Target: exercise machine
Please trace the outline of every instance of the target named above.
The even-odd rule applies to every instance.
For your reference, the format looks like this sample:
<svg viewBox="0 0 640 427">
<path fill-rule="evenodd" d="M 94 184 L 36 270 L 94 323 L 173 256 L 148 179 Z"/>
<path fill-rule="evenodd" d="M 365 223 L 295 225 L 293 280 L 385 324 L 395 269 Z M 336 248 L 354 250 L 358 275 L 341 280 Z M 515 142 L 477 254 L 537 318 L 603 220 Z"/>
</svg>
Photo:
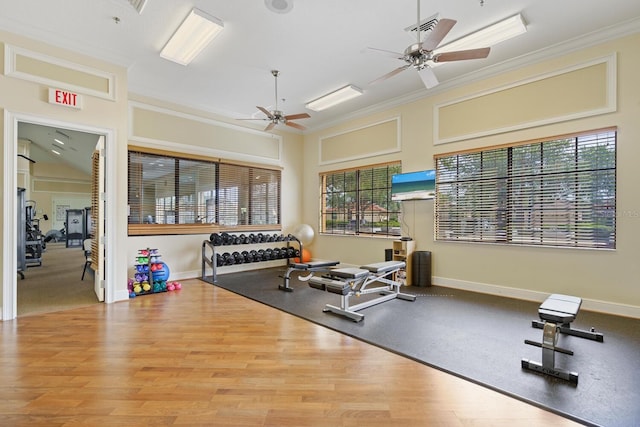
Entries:
<svg viewBox="0 0 640 427">
<path fill-rule="evenodd" d="M 401 282 L 394 279 L 396 274 L 407 266 L 404 261 L 388 261 L 361 266 L 357 268 L 338 268 L 329 270 L 324 276 L 318 276 L 312 275 L 308 280 L 309 286 L 324 291 L 341 295 L 341 303 L 340 307 L 326 303 L 323 312 L 330 312 L 341 315 L 359 323 L 365 316 L 357 311 L 397 298 L 408 301 L 415 301 L 416 296 L 400 292 Z M 376 293 L 381 296 L 354 305 L 350 305 L 350 298 Z"/>
<path fill-rule="evenodd" d="M 317 260 L 316 261 L 302 262 L 294 262 L 289 265 L 283 277 L 284 284 L 279 285 L 279 289 L 286 292 L 291 292 L 294 290 L 290 286 L 290 276 L 292 272 L 297 271 L 310 273 L 308 275 L 297 277 L 301 281 L 307 281 L 311 279 L 315 273 L 321 272 L 322 273 L 328 273 L 340 263 L 339 261 Z"/>
<path fill-rule="evenodd" d="M 538 312 L 540 320 L 532 320 L 532 327 L 544 330 L 542 342 L 537 342 L 525 339 L 525 344 L 536 346 L 542 348 L 542 363 L 523 358 L 521 362 L 522 368 L 531 370 L 566 380 L 574 384 L 578 384 L 578 373 L 555 367 L 555 353 L 558 352 L 569 355 L 574 355 L 573 351 L 557 346 L 558 338 L 560 334 L 570 335 L 593 340 L 603 343 L 603 334 L 595 332 L 593 328 L 589 331 L 571 328 L 571 324 L 575 319 L 581 306 L 582 301 L 579 297 L 557 294 L 552 294 L 540 305 Z"/>
</svg>

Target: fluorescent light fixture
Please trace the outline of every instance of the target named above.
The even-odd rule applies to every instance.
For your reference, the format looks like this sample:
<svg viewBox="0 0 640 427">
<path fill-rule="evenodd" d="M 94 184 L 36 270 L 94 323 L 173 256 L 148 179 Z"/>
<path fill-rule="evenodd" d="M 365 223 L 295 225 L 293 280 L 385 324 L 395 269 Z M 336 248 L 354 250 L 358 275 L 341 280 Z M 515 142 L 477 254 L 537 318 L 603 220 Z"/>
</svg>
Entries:
<svg viewBox="0 0 640 427">
<path fill-rule="evenodd" d="M 54 141 L 60 144 L 60 145 L 64 145 L 65 143 L 60 140 L 56 138 L 54 138 Z"/>
<path fill-rule="evenodd" d="M 486 47 L 490 47 L 504 41 L 525 33 L 528 30 L 520 13 L 511 17 L 491 25 L 447 44 L 435 50 L 435 53 L 439 53 L 462 50 L 472 49 Z"/>
<path fill-rule="evenodd" d="M 329 108 L 351 99 L 363 94 L 363 90 L 353 85 L 348 85 L 341 88 L 306 104 L 305 107 L 314 111 L 321 111 Z"/>
<path fill-rule="evenodd" d="M 162 50 L 160 56 L 164 58 L 186 66 L 223 30 L 224 25 L 221 20 L 195 8 L 194 7 L 169 40 Z"/>
<path fill-rule="evenodd" d="M 61 153 L 53 149 L 50 150 L 55 154 L 59 156 L 61 155 Z"/>
</svg>

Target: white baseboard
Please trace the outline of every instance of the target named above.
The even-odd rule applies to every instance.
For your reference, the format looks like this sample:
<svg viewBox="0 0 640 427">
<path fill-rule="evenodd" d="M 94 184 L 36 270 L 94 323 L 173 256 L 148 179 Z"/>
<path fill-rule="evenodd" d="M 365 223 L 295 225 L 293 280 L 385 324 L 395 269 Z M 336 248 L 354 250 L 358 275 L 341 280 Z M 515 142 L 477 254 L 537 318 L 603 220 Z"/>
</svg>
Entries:
<svg viewBox="0 0 640 427">
<path fill-rule="evenodd" d="M 505 287 L 496 285 L 465 281 L 440 277 L 433 277 L 432 281 L 435 286 L 438 286 L 475 292 L 537 302 L 541 302 L 549 296 L 549 293 L 516 288 Z M 589 311 L 599 312 L 614 315 L 633 318 L 640 319 L 640 307 L 604 301 L 583 298 L 579 295 L 575 295 L 582 298 L 582 309 Z"/>
</svg>

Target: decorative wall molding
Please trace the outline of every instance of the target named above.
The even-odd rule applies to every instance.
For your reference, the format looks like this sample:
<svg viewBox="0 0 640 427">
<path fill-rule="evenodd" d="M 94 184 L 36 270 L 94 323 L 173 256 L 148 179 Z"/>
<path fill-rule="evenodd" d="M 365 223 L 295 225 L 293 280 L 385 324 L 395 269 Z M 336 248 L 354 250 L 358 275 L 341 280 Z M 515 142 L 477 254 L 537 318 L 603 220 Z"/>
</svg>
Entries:
<svg viewBox="0 0 640 427">
<path fill-rule="evenodd" d="M 319 138 L 319 165 L 326 165 L 360 159 L 401 152 L 401 121 L 400 116 L 391 118 Z M 386 135 L 390 139 L 385 139 Z"/>
<path fill-rule="evenodd" d="M 434 106 L 434 145 L 442 144 L 535 127 L 614 112 L 617 108 L 617 55 L 613 54 L 513 83 Z M 548 111 L 548 115 L 533 116 L 531 111 Z M 552 101 L 546 110 L 544 104 Z M 520 98 L 524 94 L 529 96 L 525 99 Z M 520 110 L 513 107 L 520 105 Z"/>
<path fill-rule="evenodd" d="M 274 134 L 242 127 L 228 123 L 179 112 L 139 102 L 131 101 L 129 105 L 129 141 L 135 141 L 136 145 L 160 148 L 171 151 L 182 151 L 186 153 L 211 157 L 221 157 L 227 159 L 274 165 L 280 165 L 283 156 L 282 137 Z M 166 126 L 168 121 L 172 121 L 178 129 L 170 130 L 166 132 L 149 128 L 149 121 L 161 126 Z M 210 142 L 202 144 L 192 142 L 193 135 L 198 135 L 202 138 L 207 138 Z M 191 135 L 180 129 L 190 129 Z M 216 138 L 225 139 L 214 144 Z"/>
<path fill-rule="evenodd" d="M 22 48 L 6 44 L 5 49 L 4 65 L 5 75 L 41 84 L 109 100 L 115 101 L 115 84 L 116 78 L 114 74 L 88 67 L 72 62 L 49 56 Z"/>
</svg>

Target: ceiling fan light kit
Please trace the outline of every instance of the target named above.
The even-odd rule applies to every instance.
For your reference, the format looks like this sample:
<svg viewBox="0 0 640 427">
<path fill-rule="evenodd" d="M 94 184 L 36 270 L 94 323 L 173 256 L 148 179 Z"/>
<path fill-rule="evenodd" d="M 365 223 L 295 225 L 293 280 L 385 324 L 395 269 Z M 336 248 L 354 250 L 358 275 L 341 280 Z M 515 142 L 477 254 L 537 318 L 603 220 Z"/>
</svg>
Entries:
<svg viewBox="0 0 640 427">
<path fill-rule="evenodd" d="M 161 57 L 186 66 L 216 37 L 220 34 L 224 27 L 223 21 L 198 9 L 193 8 L 163 48 L 160 54 Z"/>
<path fill-rule="evenodd" d="M 348 85 L 343 87 L 305 104 L 305 107 L 314 111 L 321 111 L 329 108 L 359 96 L 363 94 L 363 90 L 353 85 Z"/>
<path fill-rule="evenodd" d="M 273 12 L 282 14 L 287 13 L 291 11 L 293 7 L 293 0 L 265 0 L 265 4 L 268 9 Z"/>
</svg>

